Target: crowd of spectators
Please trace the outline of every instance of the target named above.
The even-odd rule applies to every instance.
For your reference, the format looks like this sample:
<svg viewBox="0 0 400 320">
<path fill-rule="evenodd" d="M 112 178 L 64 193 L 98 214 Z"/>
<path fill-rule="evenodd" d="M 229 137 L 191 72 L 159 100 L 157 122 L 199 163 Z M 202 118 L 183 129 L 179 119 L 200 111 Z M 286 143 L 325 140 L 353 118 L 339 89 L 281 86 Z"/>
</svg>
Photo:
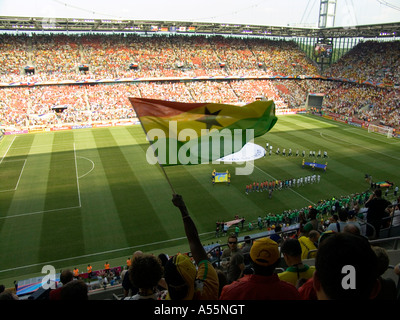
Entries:
<svg viewBox="0 0 400 320">
<path fill-rule="evenodd" d="M 277 109 L 303 108 L 309 93 L 324 93 L 323 111 L 338 115 L 345 120 L 351 118 L 370 123 L 398 128 L 400 124 L 399 104 L 400 92 L 394 85 L 398 84 L 399 64 L 397 57 L 399 41 L 382 43 L 370 41 L 360 43 L 325 72 L 325 76 L 361 81 L 368 80 L 391 85 L 387 87 L 361 84 L 357 82 L 331 81 L 316 79 L 230 79 L 218 80 L 193 78 L 201 76 L 296 76 L 316 77 L 319 73 L 317 65 L 306 56 L 293 41 L 273 40 L 268 39 L 196 35 L 190 36 L 175 35 L 145 36 L 130 34 L 101 35 L 97 34 L 69 35 L 60 34 L 12 35 L 2 34 L 0 44 L 1 54 L 0 83 L 82 80 L 129 78 L 152 78 L 152 81 L 115 82 L 107 84 L 85 85 L 71 84 L 67 85 L 4 87 L 0 88 L 0 126 L 17 126 L 48 125 L 133 118 L 135 114 L 126 97 L 131 96 L 188 102 L 214 102 L 240 104 L 252 102 L 258 95 L 274 99 Z M 35 67 L 34 74 L 25 74 L 24 68 L 28 65 Z M 55 114 L 54 107 L 67 106 L 62 114 Z M 79 71 L 80 65 L 88 65 L 88 71 Z M 182 81 L 174 81 L 166 77 L 173 77 Z"/>
<path fill-rule="evenodd" d="M 344 78 L 356 81 L 367 81 L 387 84 L 391 85 L 395 84 L 400 85 L 400 63 L 398 55 L 400 48 L 400 42 L 398 41 L 381 42 L 375 41 L 366 41 L 358 44 L 354 47 L 336 63 L 326 70 L 325 75 L 337 78 Z"/>
<path fill-rule="evenodd" d="M 0 82 L 63 80 L 73 79 L 77 80 L 107 78 L 114 79 L 124 77 L 170 77 L 223 76 L 230 75 L 243 76 L 288 74 L 292 75 L 307 74 L 317 74 L 317 68 L 293 42 L 261 39 L 251 40 L 244 38 L 199 35 L 187 37 L 179 35 L 157 36 L 142 36 L 134 34 L 124 34 L 104 35 L 97 34 L 67 35 L 62 34 L 46 35 L 33 34 L 32 36 L 23 35 L 19 36 L 3 35 L 2 40 L 3 57 Z M 34 75 L 27 76 L 23 70 L 28 65 L 35 68 Z M 88 71 L 81 73 L 78 68 L 83 65 L 88 65 Z"/>
<path fill-rule="evenodd" d="M 85 85 L 68 85 L 13 87 L 0 88 L 0 126 L 15 126 L 19 127 L 39 125 L 49 125 L 69 123 L 78 123 L 116 119 L 130 119 L 136 116 L 127 98 L 131 96 L 185 102 L 214 102 L 234 104 L 240 105 L 254 101 L 257 97 L 262 96 L 274 100 L 277 110 L 288 108 L 301 108 L 305 104 L 308 93 L 325 93 L 322 110 L 342 116 L 345 121 L 349 118 L 375 124 L 399 128 L 400 122 L 400 112 L 398 106 L 400 91 L 392 89 L 371 87 L 357 84 L 334 82 L 318 80 L 249 80 L 215 81 L 202 81 L 178 82 L 169 81 L 124 83 Z M 66 106 L 65 110 L 57 115 L 54 108 L 58 106 Z"/>
<path fill-rule="evenodd" d="M 372 198 L 368 196 L 379 189 L 367 192 L 323 201 L 305 211 L 299 228 L 293 229 L 286 234 L 274 234 L 260 238 L 245 237 L 243 244 L 234 232 L 227 235 L 227 247 L 217 251 L 224 263 L 213 263 L 200 241 L 195 224 L 192 220 L 180 195 L 174 195 L 173 201 L 180 211 L 191 254 L 180 253 L 170 256 L 163 254 L 157 255 L 137 250 L 127 262 L 127 268 L 121 273 L 119 278 L 122 283 L 121 295 L 114 294 L 114 298 L 128 300 L 261 300 L 321 300 L 356 299 L 389 300 L 394 301 L 400 299 L 396 282 L 392 278 L 385 275 L 391 261 L 387 250 L 382 247 L 370 244 L 359 227 L 359 223 L 352 218 L 359 216 L 364 206 L 371 215 L 371 208 L 366 205 Z M 84 280 L 69 270 L 63 270 L 60 276 L 60 282 L 57 289 L 52 289 L 47 296 L 51 300 L 89 300 L 89 289 Z M 2 285 L 0 295 L 0 300 L 19 300 L 12 290 L 6 290 Z M 107 261 L 105 271 L 94 277 L 100 279 L 106 289 L 108 282 L 103 281 L 108 277 L 114 277 Z M 343 266 L 353 266 L 357 275 L 354 279 L 345 277 Z M 325 213 L 333 216 L 327 221 L 320 220 Z M 400 276 L 399 265 L 395 261 L 394 272 Z M 348 289 L 352 282 L 354 286 L 352 291 Z M 343 285 L 344 276 L 348 281 Z"/>
<path fill-rule="evenodd" d="M 88 34 L 76 35 L 54 34 L 10 35 L 4 34 L 1 40 L 2 57 L 0 73 L 0 82 L 31 82 L 51 80 L 74 80 L 131 77 L 185 77 L 208 76 L 239 76 L 318 75 L 318 66 L 292 41 L 215 36 L 195 35 L 190 36 L 174 35 L 161 35 L 145 36 L 134 34 Z M 26 75 L 24 69 L 27 66 L 35 67 L 34 75 Z M 83 65 L 89 66 L 85 73 L 78 69 Z"/>
</svg>

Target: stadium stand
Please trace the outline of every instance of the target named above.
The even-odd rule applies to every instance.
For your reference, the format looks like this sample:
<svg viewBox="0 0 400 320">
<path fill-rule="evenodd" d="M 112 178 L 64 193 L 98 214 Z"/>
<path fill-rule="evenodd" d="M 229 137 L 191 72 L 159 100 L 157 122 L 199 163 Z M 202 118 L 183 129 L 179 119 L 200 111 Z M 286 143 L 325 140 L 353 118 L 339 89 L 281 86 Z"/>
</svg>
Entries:
<svg viewBox="0 0 400 320">
<path fill-rule="evenodd" d="M 357 123 L 372 123 L 399 129 L 400 125 L 399 61 L 398 56 L 400 41 L 382 43 L 370 41 L 360 43 L 322 75 L 315 64 L 292 41 L 284 41 L 213 36 L 162 36 L 142 37 L 134 34 L 117 36 L 99 35 L 14 35 L 2 34 L 0 38 L 1 61 L 0 78 L 0 127 L 6 130 L 99 122 L 121 120 L 135 120 L 135 114 L 126 97 L 131 96 L 192 102 L 203 102 L 208 101 L 237 104 L 252 102 L 258 95 L 276 100 L 277 110 L 301 110 L 309 92 L 324 92 L 324 112 L 336 118 Z M 254 231 L 252 239 L 278 234 L 282 238 L 296 236 L 299 229 L 299 213 L 307 211 L 307 207 L 273 215 L 275 219 L 265 218 L 264 231 Z M 398 242 L 400 234 L 398 198 L 393 203 L 391 215 L 381 232 L 381 238 L 370 243 L 388 247 L 391 266 L 400 261 Z M 105 283 L 103 270 L 95 271 L 96 277 L 90 284 L 89 299 L 111 299 L 122 292 L 120 274 L 122 267 L 118 266 L 114 275 Z M 218 266 L 223 245 L 212 244 L 207 248 L 211 260 Z M 327 227 L 326 217 L 331 214 L 331 204 L 328 199 L 318 204 L 323 224 Z M 340 199 L 340 205 L 349 207 L 357 201 L 362 204 L 363 195 L 354 195 Z M 365 211 L 360 210 L 359 220 L 365 228 Z M 384 274 L 398 281 L 398 277 L 390 269 Z M 33 66 L 34 73 L 26 73 L 25 66 Z M 21 299 L 32 295 L 33 291 L 21 293 Z M 282 231 L 275 232 L 276 225 L 282 225 Z M 119 78 L 128 78 L 132 81 L 118 82 Z M 101 80 L 94 84 L 85 82 L 89 80 Z M 65 107 L 63 112 L 57 112 L 57 107 Z M 314 260 L 310 259 L 305 262 L 312 266 Z M 80 69 L 83 65 L 87 66 L 87 71 Z M 137 67 L 130 69 L 132 62 Z"/>
<path fill-rule="evenodd" d="M 398 47 L 397 41 L 380 44 L 370 41 L 359 44 L 344 56 L 323 75 L 319 75 L 317 66 L 292 41 L 257 39 L 243 39 L 218 36 L 198 36 L 186 37 L 181 35 L 144 37 L 133 35 L 110 36 L 106 35 L 32 35 L 1 35 L 4 52 L 0 73 L 1 99 L 0 111 L 2 115 L 1 126 L 16 126 L 53 125 L 57 123 L 81 123 L 98 120 L 129 119 L 135 116 L 133 110 L 125 98 L 129 95 L 151 98 L 185 101 L 217 101 L 225 103 L 242 104 L 254 101 L 256 95 L 274 99 L 278 109 L 288 110 L 302 107 L 309 92 L 324 92 L 324 112 L 341 120 L 399 128 L 400 117 L 396 102 L 399 98 L 398 81 L 398 63 L 395 58 Z M 58 115 L 53 109 L 59 105 L 66 106 L 65 111 Z M 350 70 L 362 70 L 360 77 L 354 77 Z M 27 74 L 24 69 L 29 64 L 35 72 Z M 122 84 L 117 81 L 122 78 L 133 80 Z M 134 71 L 128 67 L 133 62 L 138 66 Z M 82 71 L 80 65 L 87 65 L 89 71 Z M 96 85 L 84 85 L 88 81 L 95 81 Z M 380 52 L 385 52 L 385 60 L 379 57 Z M 105 114 L 99 114 L 100 106 Z M 93 103 L 91 97 L 97 97 Z M 58 86 L 45 85 L 50 83 Z"/>
</svg>

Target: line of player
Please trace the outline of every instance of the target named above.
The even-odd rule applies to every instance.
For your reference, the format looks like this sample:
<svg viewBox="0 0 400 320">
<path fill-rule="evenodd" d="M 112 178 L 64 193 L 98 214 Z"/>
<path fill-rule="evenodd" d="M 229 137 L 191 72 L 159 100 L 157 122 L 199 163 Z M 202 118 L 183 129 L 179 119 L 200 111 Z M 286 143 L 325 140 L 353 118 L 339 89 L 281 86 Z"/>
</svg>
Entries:
<svg viewBox="0 0 400 320">
<path fill-rule="evenodd" d="M 309 153 L 309 157 L 319 157 L 328 158 L 328 154 L 327 151 L 324 151 L 322 156 L 321 150 L 317 151 L 319 152 L 317 154 L 316 151 L 310 150 Z M 269 145 L 269 143 L 266 143 L 266 154 L 272 155 L 272 149 L 273 149 L 272 145 Z M 283 149 L 281 153 L 279 146 L 275 152 L 276 155 L 283 154 L 281 155 L 286 156 L 286 148 Z M 292 156 L 293 154 L 292 150 L 290 147 L 287 154 L 287 156 Z M 304 157 L 305 157 L 306 153 L 305 150 L 303 150 L 301 156 Z M 299 156 L 300 154 L 298 149 L 295 154 L 295 156 Z"/>
<path fill-rule="evenodd" d="M 320 183 L 321 176 L 318 174 L 314 174 L 312 175 L 308 175 L 303 177 L 283 180 L 274 180 L 259 182 L 254 182 L 251 184 L 246 185 L 245 191 L 246 195 L 252 192 L 257 192 L 270 191 L 287 189 L 288 188 L 304 186 L 306 184 Z"/>
</svg>

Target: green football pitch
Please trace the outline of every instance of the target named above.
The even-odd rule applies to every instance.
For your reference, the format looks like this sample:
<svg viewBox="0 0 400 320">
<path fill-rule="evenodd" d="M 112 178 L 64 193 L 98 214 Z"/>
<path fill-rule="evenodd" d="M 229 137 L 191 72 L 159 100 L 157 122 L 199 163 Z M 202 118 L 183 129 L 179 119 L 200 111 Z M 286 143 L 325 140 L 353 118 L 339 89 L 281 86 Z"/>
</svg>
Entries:
<svg viewBox="0 0 400 320">
<path fill-rule="evenodd" d="M 159 166 L 149 164 L 145 158 L 149 145 L 140 125 L 98 129 L 84 129 L 10 136 L 4 136 L 0 144 L 0 282 L 7 285 L 18 279 L 26 279 L 41 272 L 43 266 L 52 265 L 57 269 L 78 267 L 84 273 L 89 262 L 96 269 L 102 269 L 107 260 L 112 266 L 123 265 L 136 249 L 151 253 L 164 252 L 171 254 L 188 250 L 179 210 L 172 205 L 172 190 Z M 273 148 L 273 153 L 254 161 L 251 175 L 235 175 L 235 169 L 245 164 L 209 164 L 165 167 L 165 171 L 176 193 L 181 194 L 205 242 L 213 242 L 216 220 L 232 221 L 236 214 L 250 221 L 269 213 L 280 213 L 285 210 L 302 208 L 332 197 L 338 197 L 364 191 L 370 188 L 363 176 L 370 174 L 375 182 L 389 180 L 399 184 L 400 140 L 369 132 L 363 129 L 308 115 L 278 116 L 278 122 L 269 133 L 255 139 L 255 143 L 265 147 L 267 141 Z M 275 192 L 270 200 L 266 192 L 245 194 L 245 186 L 249 183 L 275 179 L 297 179 L 315 173 L 321 176 L 320 182 Z M 302 167 L 302 157 L 275 155 L 277 146 L 282 150 L 305 151 L 307 162 L 309 150 L 328 152 L 328 159 L 315 158 L 316 162 L 328 163 L 326 171 Z M 218 172 L 230 171 L 232 184 L 211 184 L 211 173 L 214 168 Z"/>
</svg>

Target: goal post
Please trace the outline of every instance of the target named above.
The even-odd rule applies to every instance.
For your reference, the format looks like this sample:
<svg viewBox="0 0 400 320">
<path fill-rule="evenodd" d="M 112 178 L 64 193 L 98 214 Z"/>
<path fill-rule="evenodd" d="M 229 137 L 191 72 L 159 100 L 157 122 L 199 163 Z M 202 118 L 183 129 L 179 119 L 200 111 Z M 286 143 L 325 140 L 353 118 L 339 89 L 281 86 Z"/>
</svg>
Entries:
<svg viewBox="0 0 400 320">
<path fill-rule="evenodd" d="M 393 128 L 384 126 L 374 125 L 370 124 L 368 127 L 368 133 L 374 132 L 377 133 L 387 136 L 387 138 L 392 138 L 393 136 Z"/>
</svg>

